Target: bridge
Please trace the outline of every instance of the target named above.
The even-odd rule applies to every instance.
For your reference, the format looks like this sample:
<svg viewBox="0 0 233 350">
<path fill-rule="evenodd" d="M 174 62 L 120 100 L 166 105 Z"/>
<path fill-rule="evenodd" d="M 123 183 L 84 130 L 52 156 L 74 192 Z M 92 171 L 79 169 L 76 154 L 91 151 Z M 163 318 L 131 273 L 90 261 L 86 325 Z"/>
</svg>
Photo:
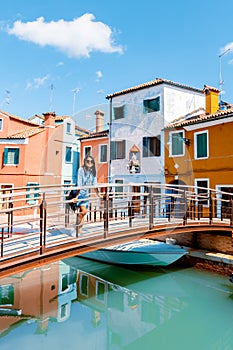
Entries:
<svg viewBox="0 0 233 350">
<path fill-rule="evenodd" d="M 212 189 L 188 187 L 179 185 L 162 185 L 150 183 L 132 183 L 124 185 L 99 184 L 103 199 L 98 198 L 94 193 L 94 187 L 89 187 L 89 206 L 82 232 L 80 232 L 79 213 L 72 210 L 70 206 L 72 200 L 67 200 L 67 193 L 73 189 L 79 191 L 78 187 L 56 185 L 23 187 L 5 190 L 0 196 L 0 276 L 42 264 L 97 249 L 142 238 L 156 238 L 166 235 L 171 237 L 180 233 L 209 232 L 216 234 L 220 232 L 224 235 L 232 237 L 233 216 L 233 201 L 232 194 Z"/>
</svg>

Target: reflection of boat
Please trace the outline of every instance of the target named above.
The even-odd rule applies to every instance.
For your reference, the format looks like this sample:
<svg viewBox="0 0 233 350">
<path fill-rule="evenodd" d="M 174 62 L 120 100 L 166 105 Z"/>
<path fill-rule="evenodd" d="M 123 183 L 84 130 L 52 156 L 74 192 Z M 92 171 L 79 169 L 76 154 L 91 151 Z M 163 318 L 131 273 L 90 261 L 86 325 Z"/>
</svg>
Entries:
<svg viewBox="0 0 233 350">
<path fill-rule="evenodd" d="M 232 273 L 229 279 L 229 281 L 233 283 L 233 273 Z"/>
<path fill-rule="evenodd" d="M 141 239 L 133 242 L 117 245 L 94 251 L 89 252 L 81 255 L 82 257 L 102 262 L 120 265 L 140 265 L 163 266 L 167 266 L 173 263 L 179 259 L 183 256 L 187 254 L 187 250 L 180 246 L 152 240 L 146 239 Z"/>
</svg>

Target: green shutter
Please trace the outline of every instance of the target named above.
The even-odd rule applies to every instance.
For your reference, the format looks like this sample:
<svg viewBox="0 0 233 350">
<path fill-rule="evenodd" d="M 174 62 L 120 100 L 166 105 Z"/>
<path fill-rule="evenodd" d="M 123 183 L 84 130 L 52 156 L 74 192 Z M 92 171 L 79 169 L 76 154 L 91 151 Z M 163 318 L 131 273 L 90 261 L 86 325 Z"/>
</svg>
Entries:
<svg viewBox="0 0 233 350">
<path fill-rule="evenodd" d="M 20 149 L 16 149 L 15 152 L 15 163 L 13 164 L 19 164 L 19 159 Z"/>
<path fill-rule="evenodd" d="M 183 134 L 181 131 L 180 133 L 176 133 L 172 134 L 172 155 L 182 155 L 183 153 Z"/>
<path fill-rule="evenodd" d="M 197 158 L 203 158 L 207 157 L 207 133 L 201 133 L 203 134 L 198 134 L 196 135 L 197 143 Z"/>
<path fill-rule="evenodd" d="M 4 148 L 4 165 L 6 165 L 8 161 L 8 148 Z"/>
</svg>

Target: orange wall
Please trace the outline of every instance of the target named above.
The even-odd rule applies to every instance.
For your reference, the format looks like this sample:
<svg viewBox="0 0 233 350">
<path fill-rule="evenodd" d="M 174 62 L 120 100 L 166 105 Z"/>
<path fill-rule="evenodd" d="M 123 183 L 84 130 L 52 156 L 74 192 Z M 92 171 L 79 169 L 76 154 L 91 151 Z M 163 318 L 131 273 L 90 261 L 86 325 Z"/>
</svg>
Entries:
<svg viewBox="0 0 233 350">
<path fill-rule="evenodd" d="M 187 184 L 194 185 L 194 178 L 208 178 L 210 182 L 209 184 L 211 188 L 215 188 L 216 185 L 223 184 L 228 185 L 233 184 L 233 145 L 232 141 L 233 127 L 233 122 L 228 122 L 226 117 L 225 122 L 221 121 L 218 125 L 211 125 L 208 123 L 202 123 L 203 127 L 196 130 L 188 131 L 186 129 L 184 137 L 190 139 L 190 146 L 185 145 L 185 156 L 169 158 L 168 147 L 165 147 L 165 165 L 166 183 L 173 181 L 176 174 L 176 170 L 174 166 L 175 163 L 179 164 L 178 175 L 180 180 L 182 180 Z M 198 160 L 194 159 L 194 136 L 195 132 L 205 131 L 208 130 L 209 150 L 209 155 L 207 159 L 202 159 Z M 165 145 L 167 145 L 168 140 L 169 130 L 165 130 Z"/>
<path fill-rule="evenodd" d="M 100 145 L 107 144 L 107 146 L 109 141 L 108 137 L 104 137 L 102 138 L 90 139 L 81 141 L 80 156 L 80 166 L 84 165 L 83 164 L 84 154 L 84 148 L 87 147 L 91 147 L 92 149 L 92 154 L 90 154 L 94 157 L 96 166 L 97 174 L 97 182 L 100 183 L 107 183 L 108 181 L 108 168 L 109 164 L 108 162 L 104 163 L 99 163 L 99 149 Z"/>
</svg>

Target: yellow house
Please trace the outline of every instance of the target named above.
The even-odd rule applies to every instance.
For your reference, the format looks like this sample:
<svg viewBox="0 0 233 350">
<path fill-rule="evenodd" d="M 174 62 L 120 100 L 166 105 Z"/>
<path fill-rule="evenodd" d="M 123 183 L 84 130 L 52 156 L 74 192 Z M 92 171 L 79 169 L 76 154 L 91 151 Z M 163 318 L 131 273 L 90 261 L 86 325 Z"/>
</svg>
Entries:
<svg viewBox="0 0 233 350">
<path fill-rule="evenodd" d="M 218 97 L 220 91 L 215 88 L 205 86 L 204 90 L 206 98 L 206 109 L 204 113 L 196 111 L 191 115 L 185 116 L 178 119 L 169 124 L 164 130 L 165 160 L 165 178 L 167 184 L 182 184 L 191 189 L 196 189 L 196 193 L 209 193 L 208 188 L 227 192 L 221 198 L 228 198 L 233 191 L 233 144 L 232 140 L 233 130 L 233 106 L 228 104 L 222 105 L 222 109 L 219 109 Z M 207 208 L 210 202 L 207 200 L 204 203 Z M 197 188 L 202 186 L 202 190 Z"/>
</svg>

